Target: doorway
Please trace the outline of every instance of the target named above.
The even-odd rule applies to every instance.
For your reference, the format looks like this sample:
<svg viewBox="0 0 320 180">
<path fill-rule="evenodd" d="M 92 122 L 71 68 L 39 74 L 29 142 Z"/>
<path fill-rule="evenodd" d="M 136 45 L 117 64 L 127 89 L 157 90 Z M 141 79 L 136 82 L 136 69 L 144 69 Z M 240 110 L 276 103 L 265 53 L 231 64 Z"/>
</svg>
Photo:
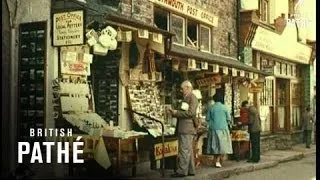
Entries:
<svg viewBox="0 0 320 180">
<path fill-rule="evenodd" d="M 288 126 L 287 124 L 289 121 L 290 100 L 289 87 L 289 80 L 285 79 L 277 79 L 276 82 L 276 107 L 277 119 L 276 126 L 277 124 L 277 129 L 281 131 L 286 130 L 288 130 Z"/>
</svg>

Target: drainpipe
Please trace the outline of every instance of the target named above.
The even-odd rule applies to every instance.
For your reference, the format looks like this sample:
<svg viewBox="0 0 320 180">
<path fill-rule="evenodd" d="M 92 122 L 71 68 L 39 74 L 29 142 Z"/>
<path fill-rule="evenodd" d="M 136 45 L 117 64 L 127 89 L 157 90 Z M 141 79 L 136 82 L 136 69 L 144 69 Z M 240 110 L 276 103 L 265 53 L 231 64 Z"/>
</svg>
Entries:
<svg viewBox="0 0 320 180">
<path fill-rule="evenodd" d="M 241 7 L 240 0 L 237 0 L 236 3 L 237 3 L 236 6 L 236 13 L 237 13 L 236 17 L 237 33 L 237 58 L 240 59 L 240 9 Z"/>
<path fill-rule="evenodd" d="M 16 115 L 17 111 L 16 102 L 17 98 L 16 97 L 16 91 L 17 87 L 16 86 L 17 82 L 16 77 L 17 73 L 15 64 L 17 60 L 15 54 L 16 46 L 15 48 L 16 41 L 15 43 L 16 33 L 16 28 L 11 26 L 10 52 L 10 58 L 11 56 L 10 63 L 10 94 L 11 94 L 9 99 L 10 101 L 10 113 L 9 118 L 9 137 L 10 141 L 9 146 L 11 147 L 7 148 L 12 152 L 8 154 L 10 162 L 9 161 L 10 166 L 9 169 L 11 170 L 15 170 L 16 166 L 16 156 L 17 146 L 16 148 L 17 141 L 16 136 L 17 138 L 17 120 Z"/>
</svg>

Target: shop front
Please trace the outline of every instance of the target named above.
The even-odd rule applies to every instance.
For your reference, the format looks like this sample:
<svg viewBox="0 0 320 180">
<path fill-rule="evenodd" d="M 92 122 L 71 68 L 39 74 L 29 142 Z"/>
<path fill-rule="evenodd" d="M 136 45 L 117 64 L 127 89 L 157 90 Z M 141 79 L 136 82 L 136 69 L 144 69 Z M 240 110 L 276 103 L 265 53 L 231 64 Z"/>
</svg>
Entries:
<svg viewBox="0 0 320 180">
<path fill-rule="evenodd" d="M 165 107 L 171 104 L 171 98 L 165 91 L 172 88 L 170 82 L 166 82 L 164 68 L 166 64 L 166 53 L 173 34 L 168 32 L 120 15 L 112 11 L 106 13 L 103 20 L 99 19 L 87 22 L 81 20 L 93 18 L 83 10 L 75 11 L 60 10 L 53 14 L 54 21 L 53 30 L 53 45 L 58 49 L 57 54 L 59 58 L 57 71 L 58 77 L 53 83 L 55 107 L 55 120 L 56 128 L 72 128 L 75 136 L 82 136 L 85 143 L 85 160 L 94 159 L 106 171 L 116 176 L 135 175 L 138 167 L 140 174 L 151 169 L 169 168 L 177 154 L 178 145 L 175 135 L 175 122 L 165 114 Z M 68 27 L 68 19 L 72 17 L 82 21 L 75 26 Z M 58 139 L 65 141 L 75 141 L 74 137 Z M 75 165 L 71 163 L 70 174 Z M 131 168 L 130 172 L 125 170 Z"/>
<path fill-rule="evenodd" d="M 255 20 L 254 12 L 245 12 L 242 17 L 245 22 L 241 29 L 241 34 L 243 34 L 242 44 L 252 57 L 250 63 L 259 70 L 272 73 L 272 75 L 265 78 L 265 80 L 262 91 L 256 94 L 257 107 L 258 105 L 261 117 L 263 134 L 272 136 L 262 136 L 262 151 L 278 148 L 281 149 L 289 148 L 292 144 L 301 142 L 301 118 L 306 106 L 310 104 L 310 89 L 309 85 L 311 76 L 309 63 L 312 58 L 312 47 L 297 41 L 297 30 L 292 28 L 283 26 L 281 23 L 285 17 L 278 17 L 275 24 L 275 31 Z M 285 140 L 289 143 L 276 143 Z M 281 135 L 275 138 L 274 133 Z"/>
<path fill-rule="evenodd" d="M 212 96 L 215 94 L 219 94 L 223 95 L 224 103 L 227 107 L 230 113 L 234 125 L 231 130 L 234 152 L 234 154 L 228 158 L 235 159 L 245 159 L 249 154 L 249 136 L 247 126 L 236 126 L 237 122 L 240 121 L 240 114 L 241 102 L 247 100 L 253 100 L 253 94 L 262 91 L 264 77 L 271 74 L 263 72 L 246 65 L 230 57 L 225 57 L 198 51 L 185 47 L 173 45 L 169 53 L 173 63 L 172 68 L 179 72 L 182 79 L 180 81 L 188 79 L 194 84 L 195 89 L 201 93 L 201 113 L 202 123 L 207 123 L 205 118 L 208 106 L 213 103 Z M 198 157 L 205 163 L 207 158 L 209 159 L 212 157 L 207 156 L 205 151 L 206 147 L 206 133 L 199 135 L 198 142 Z"/>
</svg>

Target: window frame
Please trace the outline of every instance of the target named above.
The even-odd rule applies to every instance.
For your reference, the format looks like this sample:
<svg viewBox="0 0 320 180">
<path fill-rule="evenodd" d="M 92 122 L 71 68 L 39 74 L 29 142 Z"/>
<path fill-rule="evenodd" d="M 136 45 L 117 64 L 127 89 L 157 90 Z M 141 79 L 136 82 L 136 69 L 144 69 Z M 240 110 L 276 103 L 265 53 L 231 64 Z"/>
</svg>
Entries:
<svg viewBox="0 0 320 180">
<path fill-rule="evenodd" d="M 259 17 L 260 21 L 261 21 L 265 23 L 269 23 L 270 21 L 270 4 L 269 0 L 259 0 L 259 5 L 260 19 Z M 266 3 L 267 6 L 265 11 L 263 11 L 263 7 Z M 263 19 L 263 15 L 264 13 L 266 17 L 265 16 L 265 20 Z"/>
<path fill-rule="evenodd" d="M 189 48 L 199 49 L 200 48 L 199 44 L 200 40 L 200 36 L 199 27 L 200 23 L 197 21 L 193 20 L 189 18 L 184 18 L 186 19 L 185 24 L 186 22 L 185 27 L 185 34 L 186 32 L 185 39 L 185 46 Z M 188 43 L 188 22 L 191 21 L 195 23 L 196 23 L 196 32 L 197 42 L 196 47 L 189 46 Z"/>
<path fill-rule="evenodd" d="M 182 36 L 183 43 L 181 44 L 178 43 L 173 40 L 172 41 L 173 44 L 181 46 L 186 46 L 186 18 L 183 17 L 173 13 L 170 13 L 170 17 L 169 22 L 170 20 L 169 27 L 169 31 L 173 33 L 175 33 L 172 30 L 172 23 L 173 17 L 178 19 L 182 19 L 183 21 L 183 29 L 182 27 L 183 33 L 182 31 L 183 38 Z"/>
<path fill-rule="evenodd" d="M 166 13 L 167 19 L 167 29 L 164 31 L 170 31 L 170 15 L 171 13 L 165 9 L 161 8 L 157 6 L 155 6 L 153 10 L 153 12 L 154 18 L 155 19 L 156 9 L 158 9 L 160 11 L 164 11 Z M 154 20 L 154 24 L 157 26 L 155 22 L 156 21 Z M 156 27 L 163 30 L 165 30 L 159 27 Z"/>
<path fill-rule="evenodd" d="M 198 30 L 199 34 L 199 43 L 200 41 L 199 46 L 199 50 L 203 52 L 211 52 L 212 37 L 211 32 L 212 32 L 210 27 L 202 24 L 199 24 L 199 32 Z M 209 31 L 209 40 L 208 38 L 209 42 L 209 45 L 208 50 L 205 50 L 201 49 L 201 43 L 202 45 L 201 37 L 202 33 L 201 35 L 201 30 L 202 26 L 203 28 L 207 28 Z"/>
</svg>

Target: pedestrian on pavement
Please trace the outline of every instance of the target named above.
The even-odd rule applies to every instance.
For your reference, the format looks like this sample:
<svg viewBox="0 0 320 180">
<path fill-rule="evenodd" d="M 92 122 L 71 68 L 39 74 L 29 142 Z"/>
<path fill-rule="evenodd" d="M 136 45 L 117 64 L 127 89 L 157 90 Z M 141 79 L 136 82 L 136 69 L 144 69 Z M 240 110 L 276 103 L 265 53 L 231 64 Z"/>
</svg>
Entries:
<svg viewBox="0 0 320 180">
<path fill-rule="evenodd" d="M 221 168 L 222 166 L 221 164 L 225 154 L 232 154 L 233 152 L 230 132 L 229 129 L 229 125 L 231 125 L 231 118 L 226 106 L 221 102 L 223 102 L 222 95 L 218 94 L 213 95 L 213 99 L 215 103 L 209 107 L 206 118 L 207 121 L 209 126 L 208 133 L 207 150 L 207 154 L 216 156 L 215 157 L 216 162 L 215 165 L 216 167 Z"/>
<path fill-rule="evenodd" d="M 261 125 L 261 121 L 259 113 L 256 107 L 252 106 L 250 106 L 249 109 L 248 127 L 249 135 L 250 133 L 251 152 L 251 156 L 247 162 L 251 162 L 256 163 L 260 161 L 260 139 Z"/>
<path fill-rule="evenodd" d="M 248 101 L 243 101 L 241 105 L 240 112 L 240 122 L 237 124 L 242 125 L 247 125 L 248 123 L 249 114 L 248 109 L 249 109 L 249 105 Z"/>
<path fill-rule="evenodd" d="M 178 141 L 179 145 L 177 170 L 176 173 L 171 175 L 171 177 L 176 177 L 195 176 L 195 164 L 193 148 L 193 142 L 196 134 L 196 130 L 194 122 L 196 117 L 196 113 L 198 105 L 198 100 L 196 96 L 192 92 L 193 87 L 190 81 L 184 81 L 181 85 L 181 91 L 184 97 L 184 103 L 187 103 L 188 105 L 186 110 L 179 110 L 169 109 L 169 112 L 173 115 L 171 116 L 177 117 L 178 121 Z"/>
<path fill-rule="evenodd" d="M 302 128 L 304 131 L 304 139 L 306 144 L 306 148 L 310 148 L 311 141 L 311 137 L 313 125 L 314 123 L 313 114 L 311 113 L 311 109 L 309 105 L 306 109 L 306 110 L 303 116 L 302 123 Z"/>
</svg>

